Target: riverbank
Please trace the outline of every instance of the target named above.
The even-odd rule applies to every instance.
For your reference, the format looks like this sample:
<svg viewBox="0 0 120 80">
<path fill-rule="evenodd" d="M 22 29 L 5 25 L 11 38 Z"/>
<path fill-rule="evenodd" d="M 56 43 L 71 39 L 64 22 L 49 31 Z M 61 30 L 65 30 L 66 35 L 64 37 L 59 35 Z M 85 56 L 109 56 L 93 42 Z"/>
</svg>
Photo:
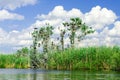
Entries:
<svg viewBox="0 0 120 80">
<path fill-rule="evenodd" d="M 120 47 L 116 46 L 112 47 L 107 47 L 104 46 L 100 47 L 90 47 L 71 49 L 67 49 L 63 51 L 50 51 L 52 52 L 48 53 L 47 68 L 47 69 L 52 70 L 50 69 L 59 70 L 119 70 L 120 68 Z M 25 55 L 21 56 L 16 54 L 12 54 L 6 55 L 0 54 L 0 68 L 29 68 L 30 66 L 29 58 L 26 54 L 26 57 Z M 43 64 L 41 63 L 39 64 L 40 68 L 44 66 L 41 65 Z M 41 55 L 40 53 L 40 57 L 38 56 L 40 60 Z"/>
</svg>

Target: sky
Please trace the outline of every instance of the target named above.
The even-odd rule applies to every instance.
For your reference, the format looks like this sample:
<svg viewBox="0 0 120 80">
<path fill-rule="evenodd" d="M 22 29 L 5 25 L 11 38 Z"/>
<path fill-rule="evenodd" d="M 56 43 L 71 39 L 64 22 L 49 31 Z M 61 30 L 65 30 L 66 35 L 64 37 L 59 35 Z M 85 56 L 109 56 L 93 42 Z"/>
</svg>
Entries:
<svg viewBox="0 0 120 80">
<path fill-rule="evenodd" d="M 75 41 L 78 47 L 85 46 L 99 46 L 103 45 L 108 46 L 112 46 L 116 45 L 120 46 L 120 10 L 119 6 L 120 0 L 114 0 L 116 1 L 110 0 L 13 0 L 0 0 L 0 53 L 12 53 L 21 48 L 22 47 L 27 47 L 31 45 L 32 44 L 31 31 L 32 33 L 34 27 L 38 27 L 39 28 L 47 23 L 50 23 L 50 25 L 54 26 L 54 34 L 55 34 L 51 40 L 52 40 L 57 44 L 58 42 L 55 37 L 60 35 L 59 34 L 58 27 L 60 26 L 62 30 L 63 28 L 64 27 L 60 24 L 63 22 L 70 19 L 72 17 L 78 17 L 82 19 L 82 21 L 86 23 L 87 25 L 92 27 L 95 31 L 94 33 L 87 36 L 86 37 L 85 39 L 80 42 Z M 69 44 L 69 39 L 67 36 L 65 39 L 65 45 Z"/>
</svg>

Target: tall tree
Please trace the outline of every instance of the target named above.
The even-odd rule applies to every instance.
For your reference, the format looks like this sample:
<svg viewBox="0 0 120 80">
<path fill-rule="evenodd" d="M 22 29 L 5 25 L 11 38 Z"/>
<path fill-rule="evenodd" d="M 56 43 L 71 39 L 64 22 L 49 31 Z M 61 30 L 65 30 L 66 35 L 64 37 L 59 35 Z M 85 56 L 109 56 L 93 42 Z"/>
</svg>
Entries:
<svg viewBox="0 0 120 80">
<path fill-rule="evenodd" d="M 41 40 L 43 47 L 43 51 L 44 53 L 48 53 L 48 45 L 50 38 L 50 37 L 53 33 L 52 29 L 53 31 L 53 27 L 48 24 L 46 24 L 46 26 L 41 27 L 38 32 L 38 39 Z"/>
<path fill-rule="evenodd" d="M 50 37 L 53 33 L 52 29 L 53 31 L 53 27 L 48 24 L 44 25 L 46 26 L 41 27 L 38 31 L 38 35 L 36 36 L 38 36 L 38 40 L 41 40 L 43 47 L 44 58 L 43 56 L 44 64 L 43 62 L 45 69 L 47 66 L 47 61 L 48 55 L 47 55 L 49 48 L 48 44 L 50 39 Z"/>
<path fill-rule="evenodd" d="M 69 37 L 72 49 L 73 47 L 74 49 L 75 40 L 76 36 L 79 40 L 81 39 L 86 36 L 86 35 L 94 32 L 95 31 L 91 29 L 93 28 L 87 26 L 84 22 L 83 24 L 82 21 L 80 18 L 76 17 L 77 18 L 70 18 L 70 22 L 66 22 L 62 24 L 68 28 L 66 29 L 70 31 Z M 76 33 L 78 32 L 82 32 L 80 33 L 82 34 L 77 36 Z"/>
<path fill-rule="evenodd" d="M 60 43 L 61 41 L 62 50 L 64 50 L 64 36 L 66 32 L 64 31 L 66 30 L 61 30 L 60 36 L 61 38 Z"/>
<path fill-rule="evenodd" d="M 53 31 L 53 27 L 48 24 L 46 24 L 46 25 L 41 27 L 40 29 L 36 28 L 34 28 L 34 30 L 32 34 L 33 40 L 33 44 L 32 49 L 33 51 L 31 55 L 31 63 L 33 68 L 37 68 L 38 64 L 37 65 L 38 61 L 36 56 L 37 54 L 37 46 L 38 48 L 41 44 L 37 42 L 41 41 L 42 43 L 43 48 L 44 58 L 43 57 L 45 63 L 47 59 L 48 48 L 48 44 L 50 39 L 50 37 L 53 33 L 52 29 Z"/>
<path fill-rule="evenodd" d="M 30 55 L 31 63 L 31 67 L 34 68 L 38 68 L 38 62 L 37 64 L 38 61 L 36 57 L 37 53 L 37 48 L 38 36 L 37 37 L 38 33 L 37 28 L 34 28 L 34 30 L 32 34 L 33 42 L 33 44 L 31 48 L 32 48 L 32 51 Z"/>
</svg>

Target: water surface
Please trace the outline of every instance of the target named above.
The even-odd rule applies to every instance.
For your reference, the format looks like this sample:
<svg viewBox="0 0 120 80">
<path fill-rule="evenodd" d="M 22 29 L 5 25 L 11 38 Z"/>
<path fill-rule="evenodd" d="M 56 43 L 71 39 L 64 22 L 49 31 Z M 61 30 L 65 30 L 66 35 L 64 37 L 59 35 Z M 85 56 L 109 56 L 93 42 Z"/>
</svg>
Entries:
<svg viewBox="0 0 120 80">
<path fill-rule="evenodd" d="M 36 69 L 38 70 L 30 69 L 0 69 L 0 80 L 120 80 L 120 74 L 119 72 L 115 72 L 101 71 L 97 72 L 93 71 L 65 71 L 49 70 L 44 70 Z"/>
</svg>

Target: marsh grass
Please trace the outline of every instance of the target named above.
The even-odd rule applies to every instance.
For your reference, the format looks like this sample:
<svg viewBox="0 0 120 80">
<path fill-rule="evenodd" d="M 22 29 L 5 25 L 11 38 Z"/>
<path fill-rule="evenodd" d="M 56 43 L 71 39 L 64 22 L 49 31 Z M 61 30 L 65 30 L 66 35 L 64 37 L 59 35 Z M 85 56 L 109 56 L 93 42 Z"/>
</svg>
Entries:
<svg viewBox="0 0 120 80">
<path fill-rule="evenodd" d="M 47 67 L 48 69 L 63 70 L 120 70 L 120 47 L 116 46 L 112 47 L 101 46 L 103 47 L 89 47 L 73 48 L 66 49 L 63 51 L 50 51 L 48 54 Z M 29 68 L 30 66 L 29 58 L 28 55 L 24 56 L 20 56 L 16 54 L 10 54 L 6 55 L 0 54 L 0 68 Z M 41 60 L 43 54 L 38 53 L 41 54 L 36 57 L 40 60 Z M 43 66 L 40 61 L 40 69 Z"/>
<path fill-rule="evenodd" d="M 15 54 L 10 54 L 6 55 L 0 54 L 0 68 L 28 68 L 28 57 L 22 57 L 24 56 L 20 57 L 19 57 Z"/>
<path fill-rule="evenodd" d="M 89 47 L 72 49 L 68 49 L 64 51 L 58 52 L 49 53 L 48 64 L 48 68 L 51 69 L 66 70 L 119 70 L 120 68 L 120 47 L 116 46 L 112 47 L 101 46 L 103 47 Z"/>
</svg>

